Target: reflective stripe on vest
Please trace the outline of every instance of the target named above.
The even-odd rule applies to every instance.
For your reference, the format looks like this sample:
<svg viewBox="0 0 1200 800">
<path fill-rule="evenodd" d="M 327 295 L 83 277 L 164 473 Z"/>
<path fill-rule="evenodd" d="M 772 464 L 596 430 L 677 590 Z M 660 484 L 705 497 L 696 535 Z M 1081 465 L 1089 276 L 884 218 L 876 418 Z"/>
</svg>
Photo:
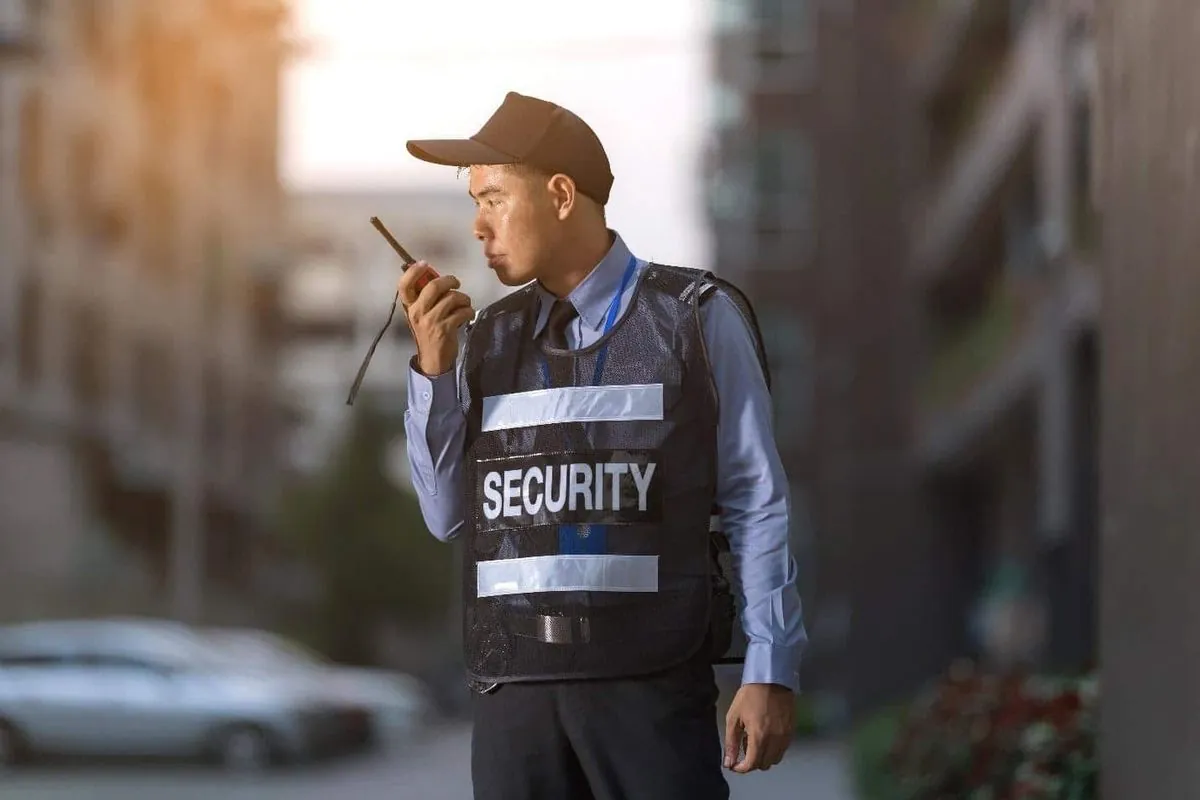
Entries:
<svg viewBox="0 0 1200 800">
<path fill-rule="evenodd" d="M 612 386 L 575 386 L 533 390 L 483 398 L 482 413 L 482 432 L 565 423 L 596 422 L 662 421 L 663 417 L 663 384 Z"/>
<path fill-rule="evenodd" d="M 624 592 L 658 592 L 658 556 L 648 555 L 553 555 L 483 561 L 477 564 L 477 597 L 489 597 L 516 594 L 568 591 Z"/>
</svg>

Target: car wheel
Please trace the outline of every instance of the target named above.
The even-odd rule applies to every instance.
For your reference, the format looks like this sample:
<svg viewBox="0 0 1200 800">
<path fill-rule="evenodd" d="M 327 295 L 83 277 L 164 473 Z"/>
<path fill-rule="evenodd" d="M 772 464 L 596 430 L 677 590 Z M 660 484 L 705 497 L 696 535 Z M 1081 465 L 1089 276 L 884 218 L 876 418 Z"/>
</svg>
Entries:
<svg viewBox="0 0 1200 800">
<path fill-rule="evenodd" d="M 228 771 L 247 773 L 261 772 L 271 766 L 273 759 L 273 748 L 270 738 L 263 730 L 251 725 L 238 725 L 221 729 L 214 742 L 214 754 L 219 765 Z"/>
</svg>

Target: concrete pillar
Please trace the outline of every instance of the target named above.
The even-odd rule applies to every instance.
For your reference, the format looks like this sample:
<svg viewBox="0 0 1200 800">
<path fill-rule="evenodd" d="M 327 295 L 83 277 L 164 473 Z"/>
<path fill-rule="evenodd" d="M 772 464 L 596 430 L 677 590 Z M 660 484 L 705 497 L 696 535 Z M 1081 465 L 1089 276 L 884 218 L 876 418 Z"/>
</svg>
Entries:
<svg viewBox="0 0 1200 800">
<path fill-rule="evenodd" d="M 18 75 L 4 74 L 4 66 L 0 63 L 0 242 L 4 243 L 0 258 L 0 397 L 16 386 L 20 344 L 19 292 L 21 271 L 25 263 L 23 225 L 20 204 L 20 88 Z"/>
<path fill-rule="evenodd" d="M 1036 530 L 1045 543 L 1055 543 L 1070 534 L 1072 519 L 1072 484 L 1074 449 L 1073 430 L 1074 388 L 1072 379 L 1071 340 L 1064 325 L 1052 320 L 1043 352 L 1038 414 L 1038 510 Z M 1058 303 L 1053 308 L 1062 308 Z"/>
<path fill-rule="evenodd" d="M 171 605 L 176 618 L 189 622 L 197 622 L 203 616 L 206 563 L 205 524 L 206 453 L 205 442 L 206 394 L 204 384 L 205 351 L 212 345 L 205 330 L 203 296 L 203 223 L 205 204 L 202 198 L 184 193 L 179 196 L 186 201 L 177 207 L 174 257 L 178 260 L 174 300 L 177 308 L 175 331 L 177 393 L 179 427 L 173 448 L 175 472 L 172 492 Z M 172 169 L 182 169 L 178 158 Z"/>
<path fill-rule="evenodd" d="M 1195 260 L 1200 248 L 1200 81 L 1196 80 L 1200 7 L 1194 0 L 1104 0 L 1097 13 L 1105 114 L 1100 124 L 1104 153 L 1103 301 L 1101 311 L 1101 630 L 1102 708 L 1099 739 L 1102 766 L 1100 796 L 1112 799 L 1195 800 L 1200 792 L 1200 623 L 1200 336 L 1200 273 Z"/>
<path fill-rule="evenodd" d="M 1045 48 L 1040 60 L 1042 92 L 1042 125 L 1039 144 L 1039 171 L 1042 236 L 1047 257 L 1057 264 L 1067 244 L 1070 226 L 1071 166 L 1071 124 L 1068 64 L 1066 60 L 1063 15 L 1058 7 L 1046 7 L 1034 23 L 1044 26 L 1041 38 Z"/>
</svg>

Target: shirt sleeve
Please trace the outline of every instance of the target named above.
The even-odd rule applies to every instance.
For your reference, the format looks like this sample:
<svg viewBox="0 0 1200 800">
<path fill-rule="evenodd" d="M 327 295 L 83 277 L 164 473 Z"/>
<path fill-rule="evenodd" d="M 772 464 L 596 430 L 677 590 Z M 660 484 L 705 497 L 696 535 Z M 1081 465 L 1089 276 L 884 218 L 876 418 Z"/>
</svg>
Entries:
<svg viewBox="0 0 1200 800">
<path fill-rule="evenodd" d="M 409 367 L 408 390 L 408 405 L 404 415 L 407 440 L 407 451 L 414 487 L 426 525 L 434 536 L 443 541 L 450 541 L 462 532 L 464 521 L 462 480 L 466 421 L 459 399 L 455 368 L 435 377 L 427 377 L 415 367 L 415 357 Z"/>
<path fill-rule="evenodd" d="M 722 510 L 722 523 L 741 585 L 743 605 L 742 624 L 749 642 L 741 682 L 779 684 L 798 692 L 800 659 L 807 642 L 800 597 L 796 584 L 797 566 L 789 545 L 789 486 L 774 439 L 771 400 L 750 328 L 730 298 L 719 290 L 701 308 L 704 335 L 719 400 L 717 501 Z"/>
</svg>

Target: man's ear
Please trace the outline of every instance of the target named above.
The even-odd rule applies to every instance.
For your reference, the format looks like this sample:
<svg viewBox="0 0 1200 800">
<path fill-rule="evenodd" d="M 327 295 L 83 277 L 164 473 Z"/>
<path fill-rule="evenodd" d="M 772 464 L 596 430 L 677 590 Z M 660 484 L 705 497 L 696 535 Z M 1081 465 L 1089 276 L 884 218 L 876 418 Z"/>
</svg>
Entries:
<svg viewBox="0 0 1200 800">
<path fill-rule="evenodd" d="M 569 176 L 560 173 L 552 176 L 549 180 L 547 185 L 555 205 L 558 218 L 563 221 L 572 213 L 577 201 L 577 191 L 574 181 Z"/>
</svg>

